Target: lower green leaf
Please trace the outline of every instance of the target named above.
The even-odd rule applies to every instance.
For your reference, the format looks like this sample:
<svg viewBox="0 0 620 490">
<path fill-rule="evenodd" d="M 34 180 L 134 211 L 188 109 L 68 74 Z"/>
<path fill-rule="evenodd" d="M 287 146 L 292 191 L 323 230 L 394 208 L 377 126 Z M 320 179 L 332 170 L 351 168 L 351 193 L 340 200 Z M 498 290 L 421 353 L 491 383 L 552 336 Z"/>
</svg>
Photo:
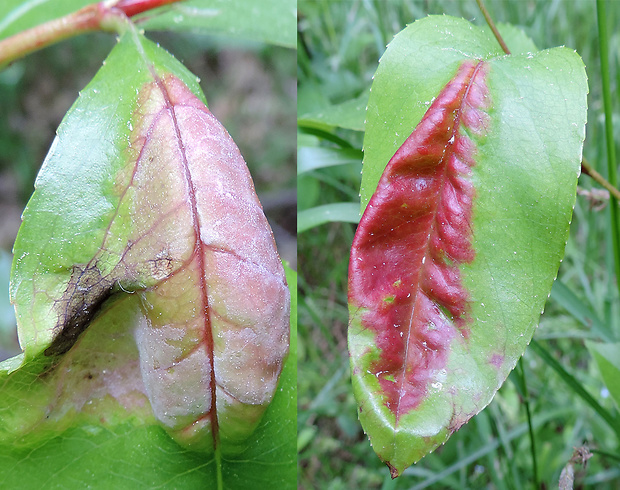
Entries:
<svg viewBox="0 0 620 490">
<path fill-rule="evenodd" d="M 615 402 L 616 406 L 620 408 L 620 360 L 619 356 L 620 350 L 620 343 L 609 343 L 605 344 L 586 341 L 586 346 L 596 361 L 603 380 L 612 398 Z"/>
</svg>

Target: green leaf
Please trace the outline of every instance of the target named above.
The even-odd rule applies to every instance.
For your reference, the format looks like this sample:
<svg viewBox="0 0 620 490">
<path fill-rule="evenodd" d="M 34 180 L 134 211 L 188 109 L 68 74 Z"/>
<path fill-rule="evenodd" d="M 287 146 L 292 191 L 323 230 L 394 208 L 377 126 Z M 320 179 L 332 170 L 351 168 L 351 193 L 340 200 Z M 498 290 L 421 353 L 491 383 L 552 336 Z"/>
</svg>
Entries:
<svg viewBox="0 0 620 490">
<path fill-rule="evenodd" d="M 361 151 L 353 148 L 339 148 L 317 147 L 302 147 L 298 148 L 298 156 L 297 167 L 298 175 L 320 168 L 333 166 L 350 164 L 357 165 L 361 168 L 361 163 L 363 155 Z"/>
<path fill-rule="evenodd" d="M 296 4 L 294 0 L 262 0 L 258 2 L 251 0 L 189 0 L 152 10 L 131 18 L 144 30 L 189 31 L 204 34 L 219 34 L 234 38 L 267 43 L 292 48 L 296 48 Z M 91 0 L 3 0 L 3 7 L 0 16 L 0 40 L 48 21 L 70 14 L 87 5 L 95 3 Z"/>
<path fill-rule="evenodd" d="M 8 488 L 49 488 L 66 487 L 68 482 L 77 487 L 105 488 L 215 488 L 216 468 L 214 457 L 185 449 L 172 440 L 158 424 L 132 418 L 101 424 L 97 416 L 89 417 L 84 414 L 57 437 L 33 438 L 31 434 L 17 445 L 13 443 L 0 443 L 0 486 Z M 224 488 L 241 489 L 250 487 L 261 488 L 272 485 L 278 488 L 294 489 L 296 480 L 296 331 L 296 273 L 286 267 L 287 279 L 291 293 L 291 337 L 290 354 L 282 373 L 278 391 L 244 452 L 223 460 L 222 467 Z M 21 409 L 27 407 L 27 399 L 22 398 L 30 391 L 23 388 L 33 381 L 22 378 L 24 387 L 16 392 Z M 0 407 L 0 430 L 7 411 L 16 408 L 7 400 L 2 400 Z M 6 393 L 6 374 L 1 372 L 4 362 L 0 367 L 0 381 L 4 386 L 2 393 Z M 101 352 L 108 357 L 110 353 Z"/>
<path fill-rule="evenodd" d="M 440 444 L 489 403 L 523 353 L 534 332 L 563 255 L 573 207 L 585 133 L 587 81 L 583 64 L 577 53 L 564 47 L 506 57 L 490 33 L 461 19 L 431 16 L 406 27 L 389 45 L 375 74 L 367 114 L 361 194 L 363 214 L 353 244 L 349 271 L 350 345 L 353 387 L 360 409 L 360 420 L 376 452 L 395 476 Z"/>
<path fill-rule="evenodd" d="M 586 340 L 586 346 L 596 361 L 603 380 L 611 396 L 615 402 L 617 407 L 620 407 L 620 360 L 619 356 L 620 350 L 620 343 L 597 343 Z"/>
<path fill-rule="evenodd" d="M 369 93 L 366 91 L 355 99 L 349 100 L 340 104 L 329 106 L 303 114 L 298 119 L 298 125 L 305 127 L 314 127 L 319 129 L 328 130 L 333 127 L 337 127 L 359 131 L 364 131 L 366 108 L 368 103 Z"/>
<path fill-rule="evenodd" d="M 299 212 L 297 218 L 298 226 L 298 233 L 301 233 L 317 226 L 331 222 L 340 222 L 359 223 L 359 211 L 357 202 L 354 203 L 335 203 L 313 207 Z"/>
<path fill-rule="evenodd" d="M 58 18 L 71 13 L 93 2 L 92 0 L 56 0 L 52 1 L 46 0 L 3 0 L 0 16 L 0 39 L 5 38 L 48 21 Z"/>
<path fill-rule="evenodd" d="M 56 438 L 33 438 L 31 434 L 17 445 L 13 443 L 0 443 L 0 486 L 10 488 L 35 488 L 63 486 L 68 482 L 80 487 L 101 488 L 194 488 L 201 487 L 212 488 L 216 478 L 215 459 L 201 453 L 184 449 L 174 442 L 159 425 L 131 418 L 102 424 L 96 418 L 84 414 Z M 296 309 L 296 272 L 286 268 L 291 295 L 291 338 L 290 355 L 282 373 L 278 391 L 253 436 L 253 442 L 240 454 L 222 461 L 224 488 L 263 488 L 269 484 L 281 488 L 294 488 L 296 480 Z M 34 380 L 22 379 L 22 388 L 17 393 L 21 408 L 27 406 L 24 394 L 29 392 L 23 388 Z M 0 409 L 0 421 L 4 420 L 10 400 L 3 400 Z M 0 379 L 6 393 L 6 375 L 2 372 Z M 11 383 L 16 382 L 14 373 Z M 100 353 L 110 357 L 110 353 Z"/>
<path fill-rule="evenodd" d="M 225 130 L 207 109 L 195 77 L 163 50 L 131 30 L 126 33 L 64 119 L 38 177 L 16 242 L 11 289 L 24 354 L 0 364 L 0 460 L 0 482 L 17 482 L 23 468 L 30 468 L 29 477 L 46 485 L 58 475 L 57 484 L 99 473 L 102 481 L 127 486 L 128 475 L 151 471 L 158 483 L 202 481 L 201 486 L 240 488 L 276 481 L 292 488 L 295 480 L 295 360 L 289 362 L 277 386 L 289 347 L 289 292 L 273 238 L 240 153 Z M 173 455 L 173 463 L 152 468 L 146 451 Z M 110 468 L 108 458 L 133 467 L 127 474 L 102 474 Z M 33 470 L 31 453 L 53 463 L 46 474 Z M 54 457 L 60 445 L 68 449 L 59 456 L 75 458 L 71 469 Z M 133 439 L 143 443 L 138 454 L 131 445 Z"/>
<path fill-rule="evenodd" d="M 258 41 L 292 48 L 296 48 L 296 4 L 294 0 L 262 0 L 258 2 L 251 0 L 188 0 L 162 9 L 158 11 L 144 13 L 142 23 L 140 16 L 136 16 L 136 20 L 145 30 L 162 30 L 189 31 L 207 34 L 222 34 L 239 39 Z"/>
</svg>

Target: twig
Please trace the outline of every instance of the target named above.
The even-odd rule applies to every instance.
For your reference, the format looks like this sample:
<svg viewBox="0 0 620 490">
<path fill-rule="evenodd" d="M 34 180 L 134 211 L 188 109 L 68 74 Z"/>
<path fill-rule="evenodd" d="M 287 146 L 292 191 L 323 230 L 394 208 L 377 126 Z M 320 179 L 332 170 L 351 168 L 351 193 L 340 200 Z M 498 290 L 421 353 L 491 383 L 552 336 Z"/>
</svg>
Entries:
<svg viewBox="0 0 620 490">
<path fill-rule="evenodd" d="M 507 55 L 511 54 L 501 35 L 498 30 L 493 21 L 489 13 L 484 4 L 483 0 L 476 0 L 477 3 L 487 23 L 491 29 L 502 49 Z"/>
<path fill-rule="evenodd" d="M 619 190 L 613 186 L 587 162 L 588 161 L 584 158 L 581 163 L 582 173 L 583 173 L 589 176 L 607 190 L 617 199 L 620 200 L 620 190 Z"/>
<path fill-rule="evenodd" d="M 181 0 L 109 0 L 89 5 L 77 11 L 60 18 L 49 21 L 0 41 L 0 69 L 15 60 L 33 52 L 65 39 L 76 36 L 83 33 L 101 30 L 102 31 L 123 32 L 128 17 L 168 4 L 176 2 Z"/>
</svg>

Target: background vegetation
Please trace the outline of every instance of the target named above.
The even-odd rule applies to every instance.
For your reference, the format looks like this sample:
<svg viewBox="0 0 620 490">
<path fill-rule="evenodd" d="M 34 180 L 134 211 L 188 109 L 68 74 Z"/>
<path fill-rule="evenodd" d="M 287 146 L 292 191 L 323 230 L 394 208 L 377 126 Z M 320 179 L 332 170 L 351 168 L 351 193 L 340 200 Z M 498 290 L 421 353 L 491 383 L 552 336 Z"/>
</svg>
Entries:
<svg viewBox="0 0 620 490">
<path fill-rule="evenodd" d="M 358 216 L 364 113 L 372 78 L 386 45 L 406 25 L 429 14 L 446 14 L 465 18 L 478 26 L 485 23 L 475 1 L 359 0 L 334 1 L 300 0 L 298 30 L 298 201 L 299 312 L 298 429 L 299 487 L 304 489 L 391 488 L 531 488 L 535 474 L 524 400 L 529 399 L 539 481 L 544 488 L 557 487 L 562 468 L 569 462 L 575 447 L 587 446 L 594 453 L 585 467 L 576 466 L 576 488 L 617 488 L 620 484 L 619 413 L 584 342 L 589 339 L 602 340 L 620 339 L 620 309 L 614 267 L 608 201 L 588 176 L 582 176 L 564 263 L 535 337 L 539 349 L 527 349 L 522 366 L 512 373 L 489 407 L 463 427 L 443 446 L 392 482 L 388 471 L 376 457 L 359 425 L 350 384 L 346 341 L 348 256 Z M 487 6 L 495 22 L 507 22 L 523 28 L 540 49 L 563 45 L 576 49 L 585 62 L 590 84 L 587 136 L 583 156 L 604 176 L 607 167 L 595 1 L 487 1 Z M 617 29 L 609 31 L 611 88 L 617 116 L 620 91 L 619 52 L 620 34 Z M 620 3 L 609 2 L 607 25 L 618 26 Z M 620 121 L 615 121 L 617 143 Z M 522 378 L 527 381 L 527 391 L 523 391 Z"/>
</svg>

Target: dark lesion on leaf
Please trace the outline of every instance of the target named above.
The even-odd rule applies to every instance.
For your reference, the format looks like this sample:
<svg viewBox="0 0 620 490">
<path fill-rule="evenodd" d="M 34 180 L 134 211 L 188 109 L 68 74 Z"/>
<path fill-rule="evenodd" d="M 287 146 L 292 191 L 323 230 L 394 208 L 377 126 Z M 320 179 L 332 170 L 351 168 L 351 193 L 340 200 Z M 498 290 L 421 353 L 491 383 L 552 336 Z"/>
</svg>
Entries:
<svg viewBox="0 0 620 490">
<path fill-rule="evenodd" d="M 58 319 L 55 328 L 55 337 L 51 344 L 43 353 L 47 356 L 57 356 L 66 353 L 76 342 L 81 334 L 89 325 L 100 311 L 106 301 L 120 293 L 131 293 L 146 289 L 146 285 L 137 279 L 144 273 L 160 282 L 174 274 L 174 265 L 175 261 L 165 250 L 145 262 L 147 269 L 138 273 L 133 269 L 119 264 L 111 273 L 103 274 L 96 259 L 86 264 L 73 265 L 70 279 L 61 298 L 54 302 L 53 310 Z"/>
<path fill-rule="evenodd" d="M 56 329 L 57 333 L 52 343 L 44 352 L 46 356 L 54 356 L 64 354 L 74 345 L 81 333 L 85 330 L 107 300 L 115 293 L 117 281 L 112 274 L 104 276 L 95 263 L 84 265 L 74 265 L 69 283 L 62 297 L 55 303 L 54 308 L 58 318 Z"/>
<path fill-rule="evenodd" d="M 161 280 L 166 278 L 170 276 L 173 272 L 174 267 L 172 257 L 166 254 L 160 254 L 154 259 L 148 261 L 150 269 L 150 273 L 153 278 L 157 280 Z"/>
</svg>

